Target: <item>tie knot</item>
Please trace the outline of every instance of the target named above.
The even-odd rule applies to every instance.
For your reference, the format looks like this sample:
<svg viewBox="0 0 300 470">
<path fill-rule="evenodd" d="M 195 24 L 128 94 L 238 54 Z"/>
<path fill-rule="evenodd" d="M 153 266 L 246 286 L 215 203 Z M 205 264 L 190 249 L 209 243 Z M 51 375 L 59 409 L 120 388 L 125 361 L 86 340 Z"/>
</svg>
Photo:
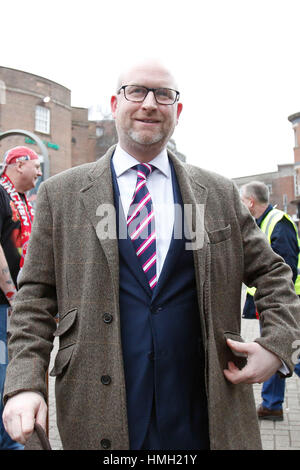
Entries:
<svg viewBox="0 0 300 470">
<path fill-rule="evenodd" d="M 139 178 L 146 180 L 150 174 L 151 174 L 154 169 L 154 168 L 151 164 L 145 163 L 142 163 L 138 164 L 133 167 L 137 172 L 138 179 Z"/>
</svg>

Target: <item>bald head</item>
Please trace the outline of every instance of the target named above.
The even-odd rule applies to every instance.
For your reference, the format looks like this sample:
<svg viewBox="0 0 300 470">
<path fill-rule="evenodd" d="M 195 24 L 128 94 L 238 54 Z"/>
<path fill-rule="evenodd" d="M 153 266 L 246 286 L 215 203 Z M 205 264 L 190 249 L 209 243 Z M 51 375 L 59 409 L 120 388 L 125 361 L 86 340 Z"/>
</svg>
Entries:
<svg viewBox="0 0 300 470">
<path fill-rule="evenodd" d="M 123 71 L 119 75 L 117 83 L 117 91 L 122 85 L 131 84 L 135 84 L 133 77 L 137 77 L 142 74 L 147 73 L 150 75 L 153 80 L 156 76 L 160 78 L 163 72 L 165 77 L 168 84 L 164 86 L 178 90 L 178 84 L 170 70 L 157 59 L 147 59 L 139 62 L 132 62 L 131 64 L 127 64 Z"/>
</svg>

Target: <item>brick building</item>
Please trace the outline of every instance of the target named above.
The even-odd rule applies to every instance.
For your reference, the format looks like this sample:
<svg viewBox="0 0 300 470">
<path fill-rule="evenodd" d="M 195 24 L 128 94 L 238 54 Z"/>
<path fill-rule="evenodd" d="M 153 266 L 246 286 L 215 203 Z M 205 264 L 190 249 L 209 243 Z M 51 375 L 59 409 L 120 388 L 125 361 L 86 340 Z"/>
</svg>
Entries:
<svg viewBox="0 0 300 470">
<path fill-rule="evenodd" d="M 49 152 L 50 168 L 51 174 L 55 174 L 72 166 L 71 147 L 71 120 L 72 110 L 70 105 L 71 93 L 68 89 L 50 80 L 28 73 L 0 66 L 0 77 L 2 93 L 0 103 L 0 133 L 13 129 L 23 129 L 35 133 L 45 144 Z M 17 145 L 27 145 L 38 152 L 37 145 L 23 136 L 12 136 L 0 140 L 0 149 L 1 159 L 6 150 Z"/>
<path fill-rule="evenodd" d="M 277 172 L 273 172 L 253 175 L 233 179 L 237 185 L 239 187 L 251 181 L 260 181 L 268 185 L 270 192 L 270 201 L 280 209 L 285 211 L 292 216 L 295 222 L 299 225 L 300 213 L 300 112 L 287 117 L 292 124 L 295 136 L 294 157 L 294 162 L 289 164 L 277 165 Z"/>
<path fill-rule="evenodd" d="M 50 170 L 50 176 L 77 165 L 97 160 L 117 139 L 114 121 L 110 119 L 99 121 L 91 121 L 88 117 L 89 109 L 71 107 L 71 91 L 63 86 L 45 78 L 15 69 L 0 67 L 0 132 L 5 132 L 12 129 L 22 129 L 33 133 L 43 141 L 47 148 L 49 154 Z M 38 152 L 39 150 L 35 142 L 23 136 L 16 135 L 0 140 L 0 162 L 7 149 L 17 145 L 26 145 Z"/>
<path fill-rule="evenodd" d="M 294 133 L 295 138 L 294 151 L 294 196 L 293 203 L 297 209 L 298 219 L 300 219 L 300 112 L 289 116 L 289 121 L 291 122 Z"/>
<path fill-rule="evenodd" d="M 72 147 L 71 151 L 72 155 L 72 166 L 78 165 L 82 163 L 95 161 L 102 156 L 110 146 L 117 142 L 117 135 L 114 121 L 112 119 L 98 120 L 89 120 L 88 115 L 90 111 L 86 108 L 72 107 Z"/>
</svg>

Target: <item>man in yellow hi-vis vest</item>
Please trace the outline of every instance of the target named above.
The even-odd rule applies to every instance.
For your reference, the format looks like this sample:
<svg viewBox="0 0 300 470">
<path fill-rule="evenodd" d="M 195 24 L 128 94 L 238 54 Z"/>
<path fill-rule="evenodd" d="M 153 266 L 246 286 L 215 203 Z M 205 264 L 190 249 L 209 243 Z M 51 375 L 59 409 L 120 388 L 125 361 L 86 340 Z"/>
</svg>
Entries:
<svg viewBox="0 0 300 470">
<path fill-rule="evenodd" d="M 290 216 L 284 212 L 273 207 L 269 202 L 269 192 L 268 188 L 264 183 L 254 181 L 241 187 L 241 199 L 247 207 L 261 229 L 266 235 L 273 250 L 282 257 L 291 268 L 296 292 L 300 297 L 300 258 L 299 249 L 300 243 L 298 235 L 298 230 Z M 276 421 L 283 420 L 283 414 L 282 405 L 284 400 L 285 388 L 285 379 L 276 373 L 268 381 L 264 382 L 262 389 L 262 402 L 258 408 L 257 412 L 260 419 L 267 419 Z M 254 300 L 255 288 L 247 288 L 247 294 L 243 314 L 243 318 L 258 318 L 260 313 L 256 311 Z M 300 362 L 295 367 L 294 371 L 300 378 Z"/>
</svg>

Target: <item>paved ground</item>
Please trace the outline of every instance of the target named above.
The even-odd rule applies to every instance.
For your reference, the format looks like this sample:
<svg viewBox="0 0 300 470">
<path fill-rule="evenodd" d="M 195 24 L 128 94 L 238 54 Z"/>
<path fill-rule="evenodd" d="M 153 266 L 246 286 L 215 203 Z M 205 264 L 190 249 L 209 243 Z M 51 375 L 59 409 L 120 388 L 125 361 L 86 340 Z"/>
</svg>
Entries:
<svg viewBox="0 0 300 470">
<path fill-rule="evenodd" d="M 264 450 L 300 450 L 300 379 L 295 373 L 292 377 L 286 380 L 286 392 L 284 406 L 284 419 L 282 422 L 260 421 L 260 427 L 263 446 Z M 49 380 L 49 437 L 53 449 L 58 450 L 62 449 L 61 443 L 56 425 L 55 401 L 54 396 L 54 379 L 50 377 Z M 257 320 L 242 320 L 242 336 L 247 341 L 252 340 L 259 336 L 259 328 Z M 254 388 L 254 392 L 256 403 L 259 404 L 261 400 L 260 391 L 261 393 L 261 385 L 255 383 Z M 56 353 L 57 345 L 55 345 L 52 356 L 52 361 Z"/>
<path fill-rule="evenodd" d="M 280 422 L 276 422 L 264 420 L 260 420 L 260 427 L 263 449 L 268 450 L 300 450 L 300 379 L 295 373 L 294 375 L 286 380 L 286 385 L 285 400 L 283 406 L 284 416 L 284 420 Z M 242 336 L 247 341 L 252 340 L 259 336 L 259 328 L 257 320 L 242 320 Z M 255 399 L 257 404 L 260 404 L 261 400 L 261 389 L 262 385 L 256 384 L 253 386 Z"/>
</svg>

